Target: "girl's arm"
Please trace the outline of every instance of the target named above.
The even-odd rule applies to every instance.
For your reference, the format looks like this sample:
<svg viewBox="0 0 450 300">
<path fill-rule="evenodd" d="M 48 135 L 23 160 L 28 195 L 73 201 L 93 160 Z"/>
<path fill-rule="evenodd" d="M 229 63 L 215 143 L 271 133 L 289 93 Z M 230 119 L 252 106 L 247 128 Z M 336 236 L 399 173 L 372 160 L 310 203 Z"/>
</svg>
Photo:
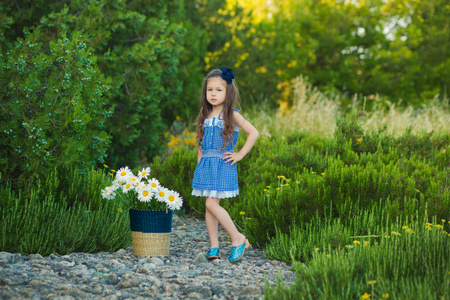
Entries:
<svg viewBox="0 0 450 300">
<path fill-rule="evenodd" d="M 202 157 L 202 155 L 203 155 L 201 146 L 199 144 L 198 149 L 198 154 L 197 152 L 198 156 L 198 164 L 199 162 Z"/>
<path fill-rule="evenodd" d="M 245 131 L 248 135 L 247 139 L 240 151 L 236 152 L 225 152 L 223 159 L 226 160 L 225 163 L 231 162 L 230 166 L 231 166 L 239 161 L 251 150 L 259 136 L 259 133 L 255 127 L 245 119 L 242 115 L 235 111 L 234 114 L 236 121 L 237 125 Z"/>
</svg>

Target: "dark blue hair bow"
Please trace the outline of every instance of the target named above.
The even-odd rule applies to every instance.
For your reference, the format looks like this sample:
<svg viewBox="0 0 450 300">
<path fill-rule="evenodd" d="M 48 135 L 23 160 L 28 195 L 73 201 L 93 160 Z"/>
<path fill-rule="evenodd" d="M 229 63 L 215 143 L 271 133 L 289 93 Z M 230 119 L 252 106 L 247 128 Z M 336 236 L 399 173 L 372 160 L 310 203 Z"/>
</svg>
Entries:
<svg viewBox="0 0 450 300">
<path fill-rule="evenodd" d="M 220 67 L 220 69 L 222 72 L 221 77 L 229 83 L 227 84 L 231 84 L 233 78 L 234 80 L 235 76 L 231 69 L 224 67 Z"/>
</svg>

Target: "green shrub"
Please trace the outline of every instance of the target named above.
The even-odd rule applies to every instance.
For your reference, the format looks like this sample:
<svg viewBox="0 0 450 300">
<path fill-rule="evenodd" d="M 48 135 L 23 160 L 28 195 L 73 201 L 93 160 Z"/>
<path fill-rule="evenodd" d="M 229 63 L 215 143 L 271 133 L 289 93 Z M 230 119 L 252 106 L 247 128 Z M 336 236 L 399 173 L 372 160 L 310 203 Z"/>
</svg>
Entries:
<svg viewBox="0 0 450 300">
<path fill-rule="evenodd" d="M 130 241 L 129 219 L 127 211 L 121 210 L 118 205 L 112 202 L 105 203 L 96 210 L 92 210 L 87 206 L 79 202 L 69 208 L 65 203 L 61 203 L 57 200 L 49 197 L 44 199 L 33 197 L 32 199 L 24 201 L 8 208 L 0 208 L 1 217 L 0 224 L 1 229 L 0 250 L 14 253 L 19 252 L 24 254 L 37 253 L 48 255 L 52 253 L 67 254 L 74 252 L 86 252 L 115 251 L 129 245 Z"/>
<path fill-rule="evenodd" d="M 104 130 L 104 123 L 112 112 L 106 97 L 109 89 L 110 80 L 104 77 L 95 65 L 96 59 L 87 47 L 85 38 L 78 33 L 74 33 L 71 37 L 64 36 L 56 41 L 51 41 L 48 46 L 38 41 L 42 38 L 38 29 L 28 34 L 24 40 L 19 39 L 13 48 L 8 51 L 6 56 L 1 57 L 0 80 L 2 107 L 0 111 L 0 164 L 2 168 L 2 185 L 8 180 L 12 181 L 13 188 L 26 190 L 37 179 L 43 179 L 54 168 L 58 169 L 69 166 L 75 166 L 85 173 L 94 165 L 104 160 L 106 150 L 109 143 L 109 136 Z"/>
<path fill-rule="evenodd" d="M 298 247 L 310 258 L 305 264 L 297 260 L 293 265 L 298 277 L 294 284 L 290 286 L 286 286 L 280 281 L 276 287 L 266 287 L 266 299 L 360 299 L 363 294 L 371 295 L 371 299 L 377 299 L 389 297 L 389 299 L 409 299 L 413 294 L 416 299 L 442 299 L 450 293 L 450 278 L 448 271 L 450 264 L 450 237 L 447 232 L 450 228 L 449 223 L 444 220 L 438 222 L 435 217 L 432 223 L 427 223 L 427 217 L 411 220 L 404 223 L 397 222 L 379 223 L 370 236 L 352 238 L 347 235 L 353 230 L 358 220 L 351 226 L 341 229 L 345 238 L 341 241 L 347 246 L 339 248 L 334 248 L 329 245 L 330 240 L 326 233 L 336 227 L 336 221 L 332 224 L 313 224 L 304 231 L 299 229 L 294 232 L 301 233 L 295 244 L 290 246 L 293 251 Z M 377 215 L 371 214 L 365 218 L 377 219 Z M 274 247 L 269 253 L 275 253 Z"/>
<path fill-rule="evenodd" d="M 45 255 L 56 252 L 62 254 L 74 252 L 86 252 L 113 251 L 128 246 L 130 242 L 129 218 L 126 210 L 122 209 L 119 202 L 102 200 L 101 189 L 112 180 L 101 171 L 92 170 L 81 176 L 77 169 L 70 169 L 65 173 L 50 172 L 45 182 L 39 182 L 26 193 L 14 191 L 9 184 L 0 189 L 0 230 L 1 234 L 0 243 L 0 251 L 19 252 L 26 254 L 33 253 L 39 253 Z"/>
</svg>

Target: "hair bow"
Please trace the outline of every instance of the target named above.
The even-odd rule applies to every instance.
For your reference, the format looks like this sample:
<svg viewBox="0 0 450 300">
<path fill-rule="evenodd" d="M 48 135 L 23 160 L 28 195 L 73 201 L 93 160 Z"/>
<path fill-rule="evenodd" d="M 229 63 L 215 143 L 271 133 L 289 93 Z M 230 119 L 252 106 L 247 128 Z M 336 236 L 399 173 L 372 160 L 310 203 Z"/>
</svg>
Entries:
<svg viewBox="0 0 450 300">
<path fill-rule="evenodd" d="M 220 69 L 222 72 L 221 77 L 229 83 L 227 84 L 231 84 L 233 78 L 234 80 L 235 76 L 231 69 L 229 68 L 224 67 L 220 67 Z"/>
</svg>

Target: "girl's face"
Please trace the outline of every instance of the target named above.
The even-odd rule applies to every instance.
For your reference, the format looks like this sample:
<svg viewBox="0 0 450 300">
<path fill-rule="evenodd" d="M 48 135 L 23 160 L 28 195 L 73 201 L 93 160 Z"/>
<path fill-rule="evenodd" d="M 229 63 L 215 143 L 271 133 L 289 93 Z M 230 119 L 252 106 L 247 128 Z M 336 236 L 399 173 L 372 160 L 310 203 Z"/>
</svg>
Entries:
<svg viewBox="0 0 450 300">
<path fill-rule="evenodd" d="M 219 108 L 223 107 L 225 101 L 226 95 L 226 88 L 227 82 L 223 79 L 220 77 L 212 77 L 214 78 L 210 78 L 207 82 L 206 93 L 208 103 L 210 103 L 213 107 L 213 108 L 217 107 Z"/>
</svg>

